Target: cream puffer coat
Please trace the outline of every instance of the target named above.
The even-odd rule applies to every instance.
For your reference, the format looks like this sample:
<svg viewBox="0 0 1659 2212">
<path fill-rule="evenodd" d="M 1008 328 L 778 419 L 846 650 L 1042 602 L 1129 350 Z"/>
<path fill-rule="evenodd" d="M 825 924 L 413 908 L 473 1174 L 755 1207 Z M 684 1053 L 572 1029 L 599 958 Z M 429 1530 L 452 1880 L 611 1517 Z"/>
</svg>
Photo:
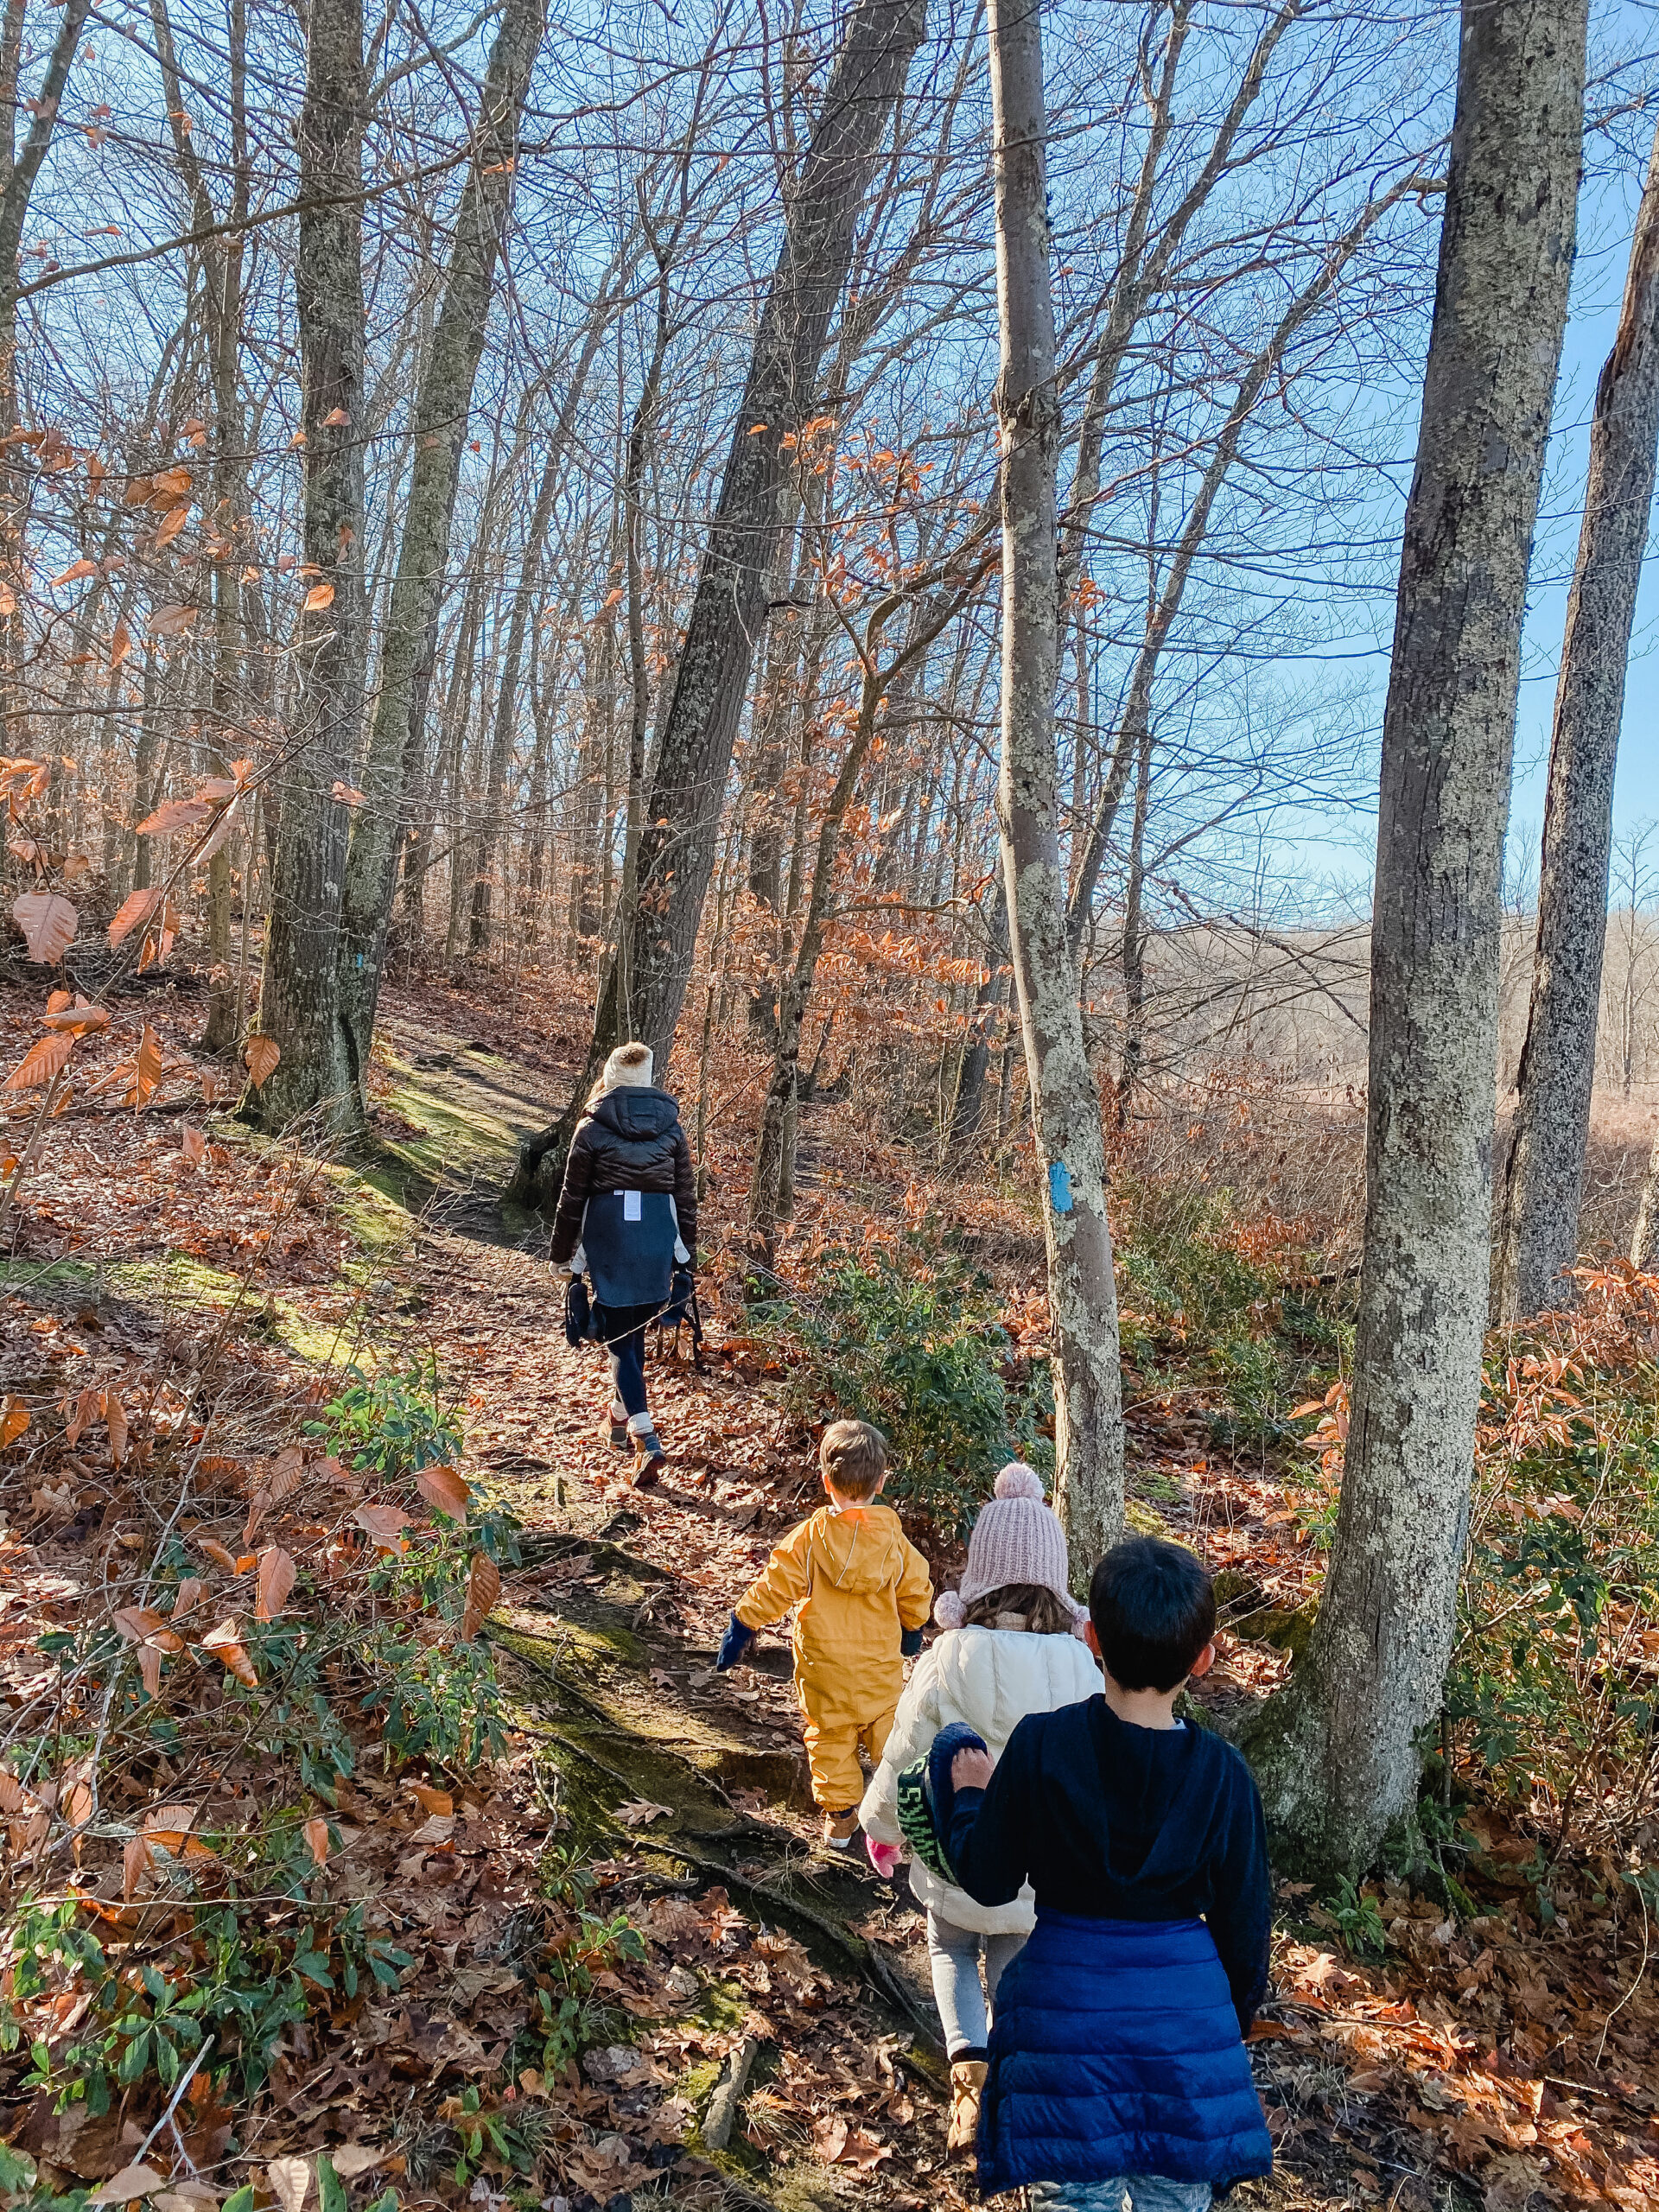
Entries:
<svg viewBox="0 0 1659 2212">
<path fill-rule="evenodd" d="M 951 1722 L 964 1723 L 984 1739 L 994 1759 L 1000 1755 L 1017 1723 L 1027 1714 L 1077 1703 L 1100 1693 L 1104 1684 L 1099 1666 L 1084 1643 L 1075 1636 L 972 1626 L 943 1633 L 919 1659 L 899 1702 L 882 1758 L 859 1808 L 865 1833 L 879 1842 L 901 1846 L 904 1840 L 897 1821 L 897 1777 L 903 1769 L 926 1754 L 938 1731 Z M 988 1934 L 1029 1934 L 1034 1925 L 1033 1894 L 1028 1884 L 1010 1905 L 986 1908 L 914 1859 L 910 1864 L 911 1890 L 919 1905 L 960 1928 Z"/>
</svg>

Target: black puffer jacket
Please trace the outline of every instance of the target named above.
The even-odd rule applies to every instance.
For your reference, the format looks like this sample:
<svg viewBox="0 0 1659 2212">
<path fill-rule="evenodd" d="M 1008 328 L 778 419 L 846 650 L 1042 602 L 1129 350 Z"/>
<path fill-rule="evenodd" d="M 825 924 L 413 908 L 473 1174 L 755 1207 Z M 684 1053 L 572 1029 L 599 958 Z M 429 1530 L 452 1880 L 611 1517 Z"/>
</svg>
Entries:
<svg viewBox="0 0 1659 2212">
<path fill-rule="evenodd" d="M 672 1194 L 680 1237 L 695 1261 L 696 1250 L 696 1186 L 690 1151 L 675 1101 L 659 1088 L 626 1085 L 606 1093 L 578 1125 L 569 1152 L 551 1241 L 550 1257 L 556 1266 L 568 1262 L 581 1241 L 584 1209 L 594 1196 L 622 1190 Z"/>
</svg>

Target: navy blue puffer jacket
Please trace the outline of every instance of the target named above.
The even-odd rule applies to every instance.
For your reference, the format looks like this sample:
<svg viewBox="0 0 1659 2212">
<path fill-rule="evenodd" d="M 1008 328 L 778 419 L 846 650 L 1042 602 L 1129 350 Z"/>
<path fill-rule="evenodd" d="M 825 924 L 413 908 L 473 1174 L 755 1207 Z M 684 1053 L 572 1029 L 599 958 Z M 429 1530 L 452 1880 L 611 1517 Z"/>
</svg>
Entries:
<svg viewBox="0 0 1659 2212">
<path fill-rule="evenodd" d="M 1033 1938 L 1004 1972 L 998 1991 L 978 2145 L 980 2186 L 988 2195 L 1039 2180 L 1088 2184 L 1122 2175 L 1148 2174 L 1221 2187 L 1271 2171 L 1272 2150 L 1224 1967 L 1203 1921 L 1141 1923 L 1091 1919 L 1039 1910 Z"/>
</svg>

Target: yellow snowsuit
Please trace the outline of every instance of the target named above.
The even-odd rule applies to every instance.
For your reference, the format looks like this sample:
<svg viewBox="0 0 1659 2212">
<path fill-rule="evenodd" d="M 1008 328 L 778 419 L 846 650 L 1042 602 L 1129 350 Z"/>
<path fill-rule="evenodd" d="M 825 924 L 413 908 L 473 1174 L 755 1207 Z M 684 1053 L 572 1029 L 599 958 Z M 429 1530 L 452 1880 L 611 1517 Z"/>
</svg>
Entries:
<svg viewBox="0 0 1659 2212">
<path fill-rule="evenodd" d="M 752 1630 L 773 1624 L 794 1606 L 795 1682 L 806 1718 L 804 1734 L 816 1802 L 836 1812 L 857 1805 L 865 1788 L 857 1755 L 860 1743 L 879 1761 L 903 1687 L 900 1636 L 925 1624 L 933 1596 L 926 1560 L 905 1537 L 893 1510 L 878 1503 L 842 1508 L 828 1503 L 789 1533 L 734 1609 L 738 1620 Z"/>
</svg>

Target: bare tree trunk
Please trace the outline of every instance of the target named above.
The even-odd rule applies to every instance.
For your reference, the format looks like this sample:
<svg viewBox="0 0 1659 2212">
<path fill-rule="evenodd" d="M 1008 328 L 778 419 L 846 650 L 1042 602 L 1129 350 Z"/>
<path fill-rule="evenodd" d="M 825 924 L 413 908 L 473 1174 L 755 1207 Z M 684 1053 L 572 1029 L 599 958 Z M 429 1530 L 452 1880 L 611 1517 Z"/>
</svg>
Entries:
<svg viewBox="0 0 1659 2212">
<path fill-rule="evenodd" d="M 330 1127 L 346 1120 L 350 1076 L 341 1048 L 336 970 L 348 810 L 333 794 L 354 760 L 363 709 L 366 643 L 363 560 L 365 303 L 362 274 L 361 155 L 366 100 L 360 0 L 314 0 L 308 23 L 307 86 L 300 127 L 301 207 L 296 283 L 302 356 L 305 497 L 303 541 L 312 599 L 332 595 L 300 615 L 300 721 L 283 774 L 259 1027 L 280 1047 L 280 1062 L 257 1097 L 260 1121 L 271 1130 L 317 1109 Z"/>
<path fill-rule="evenodd" d="M 1099 1097 L 1086 1054 L 1058 845 L 1059 779 L 1053 722 L 1058 664 L 1059 591 L 1057 552 L 1056 466 L 1059 427 L 1046 176 L 1046 119 L 1039 0 L 990 0 L 988 14 L 992 92 L 1001 371 L 998 383 L 1002 537 L 1001 753 L 998 807 L 1012 952 L 1041 1171 L 1057 1420 L 1057 1506 L 1067 1528 L 1075 1573 L 1083 1577 L 1123 1526 L 1123 1440 L 1117 1323 Z"/>
<path fill-rule="evenodd" d="M 978 1134 L 982 1114 L 984 1089 L 991 1055 L 991 1041 L 1006 991 L 1009 941 L 1006 885 L 999 876 L 995 887 L 987 953 L 988 971 L 976 996 L 976 1018 L 969 1043 L 963 1057 L 950 1117 L 949 1141 L 951 1147 L 962 1147 Z"/>
<path fill-rule="evenodd" d="M 1138 734 L 1136 776 L 1121 956 L 1125 999 L 1124 1043 L 1116 1100 L 1116 1122 L 1119 1131 L 1128 1128 L 1132 1103 L 1140 1079 L 1144 1052 L 1145 968 L 1146 931 L 1144 920 L 1145 841 L 1150 793 L 1153 742 L 1150 729 L 1143 726 Z"/>
<path fill-rule="evenodd" d="M 1614 782 L 1632 626 L 1652 504 L 1659 431 L 1659 137 L 1657 133 L 1636 224 L 1618 332 L 1597 385 L 1584 516 L 1567 618 L 1555 707 L 1539 892 L 1537 939 L 1528 1027 L 1516 1076 L 1517 1110 L 1507 1173 L 1498 1289 L 1499 1317 L 1513 1321 L 1572 1299 L 1573 1287 L 1561 1278 L 1579 1256 L 1578 1225 L 1588 1135 L 1607 917 Z"/>
<path fill-rule="evenodd" d="M 1408 505 L 1382 749 L 1372 945 L 1366 1223 L 1346 1466 L 1331 1561 L 1315 1633 L 1290 1685 L 1254 1721 L 1248 1740 L 1281 1857 L 1319 1879 L 1367 1867 L 1387 1837 L 1411 1845 L 1423 1738 L 1440 1714 L 1465 1543 L 1487 1303 L 1502 872 L 1525 586 L 1571 270 L 1583 102 L 1586 0 L 1547 8 L 1500 7 L 1465 0 L 1456 115 L 1414 478 Z"/>
<path fill-rule="evenodd" d="M 857 0 L 786 219 L 784 242 L 757 335 L 709 542 L 704 555 L 657 756 L 638 854 L 638 895 L 629 946 L 613 957 L 596 1020 L 589 1063 L 617 1040 L 620 974 L 626 969 L 633 995 L 632 1029 L 655 1049 L 659 1076 L 665 1071 L 714 863 L 719 817 L 783 518 L 784 483 L 795 437 L 812 405 L 830 321 L 846 279 L 863 197 L 925 26 L 925 0 Z"/>
<path fill-rule="evenodd" d="M 470 170 L 460 206 L 442 308 L 414 409 L 415 456 L 405 501 L 404 528 L 390 609 L 378 696 L 361 781 L 365 796 L 353 836 L 346 879 L 340 957 L 341 1015 L 353 1081 L 360 1087 L 366 1071 L 396 878 L 407 758 L 417 747 L 426 686 L 416 681 L 438 606 L 448 561 L 455 491 L 500 249 L 509 212 L 523 102 L 544 27 L 543 0 L 507 0 L 489 61 Z"/>
<path fill-rule="evenodd" d="M 1630 1257 L 1632 1266 L 1640 1271 L 1648 1272 L 1659 1255 L 1659 1127 L 1656 1127 L 1645 1171 L 1632 1237 Z"/>
</svg>

